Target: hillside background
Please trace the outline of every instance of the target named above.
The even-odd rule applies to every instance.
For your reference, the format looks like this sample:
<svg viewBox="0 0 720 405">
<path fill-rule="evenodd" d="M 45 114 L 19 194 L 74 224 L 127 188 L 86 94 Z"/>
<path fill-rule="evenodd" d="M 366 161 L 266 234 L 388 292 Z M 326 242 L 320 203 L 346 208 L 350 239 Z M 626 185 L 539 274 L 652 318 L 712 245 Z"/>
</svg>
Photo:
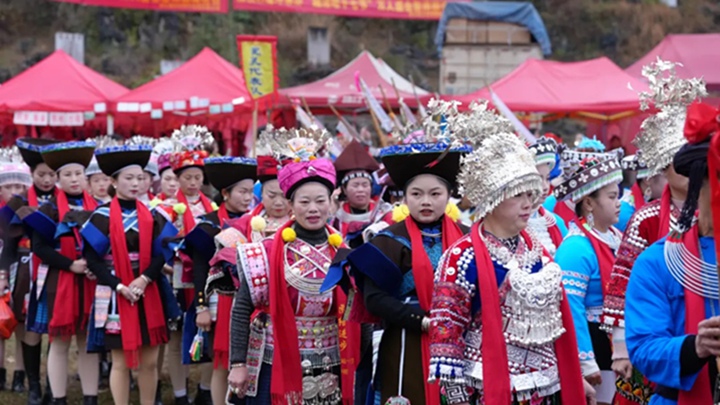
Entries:
<svg viewBox="0 0 720 405">
<path fill-rule="evenodd" d="M 48 55 L 54 48 L 55 31 L 81 32 L 86 35 L 86 65 L 129 87 L 135 87 L 152 79 L 159 74 L 160 59 L 186 60 L 205 46 L 210 46 L 231 62 L 238 63 L 234 35 L 242 33 L 278 35 L 279 39 L 279 70 L 283 87 L 310 81 L 326 75 L 355 57 L 359 51 L 366 49 L 385 60 L 403 75 L 412 74 L 418 83 L 431 90 L 437 90 L 438 62 L 433 40 L 438 23 L 423 21 L 376 20 L 300 14 L 230 12 L 226 15 L 191 13 L 159 13 L 147 11 L 89 7 L 43 0 L 0 0 L 0 84 Z M 542 15 L 553 45 L 552 59 L 570 61 L 606 55 L 622 67 L 626 67 L 649 50 L 668 33 L 698 33 L 720 31 L 720 3 L 716 0 L 678 0 L 679 7 L 673 10 L 655 0 L 539 0 L 533 2 Z M 306 34 L 308 26 L 328 26 L 331 38 L 331 66 L 309 67 L 306 62 Z"/>
</svg>

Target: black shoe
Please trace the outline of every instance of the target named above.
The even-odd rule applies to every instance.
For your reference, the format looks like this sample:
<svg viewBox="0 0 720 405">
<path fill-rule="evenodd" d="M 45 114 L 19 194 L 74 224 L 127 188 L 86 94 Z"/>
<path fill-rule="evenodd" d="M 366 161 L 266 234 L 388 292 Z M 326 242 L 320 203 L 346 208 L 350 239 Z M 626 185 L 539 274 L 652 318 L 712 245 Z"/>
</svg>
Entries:
<svg viewBox="0 0 720 405">
<path fill-rule="evenodd" d="M 64 398 L 53 398 L 51 404 L 54 405 L 67 405 L 67 401 L 66 397 L 62 397 Z"/>
<path fill-rule="evenodd" d="M 40 379 L 41 347 L 41 344 L 33 346 L 22 343 L 23 348 L 22 353 L 25 366 L 25 370 L 28 381 L 28 405 L 42 405 L 43 403 L 42 393 Z"/>
<path fill-rule="evenodd" d="M 212 400 L 211 391 L 209 390 L 202 390 L 198 384 L 196 395 L 193 403 L 197 405 L 213 405 Z"/>
<path fill-rule="evenodd" d="M 39 381 L 29 381 L 28 386 L 28 398 L 27 405 L 42 405 L 43 400 L 41 386 Z"/>
<path fill-rule="evenodd" d="M 190 403 L 187 395 L 180 397 L 175 397 L 175 405 L 189 405 Z"/>
<path fill-rule="evenodd" d="M 25 371 L 21 370 L 17 371 L 14 371 L 12 385 L 12 391 L 17 393 L 21 393 L 25 391 Z"/>
<path fill-rule="evenodd" d="M 4 391 L 6 388 L 6 369 L 4 368 L 0 368 L 0 391 Z"/>
<path fill-rule="evenodd" d="M 98 397 L 96 396 L 84 396 L 83 399 L 83 405 L 98 405 Z"/>
<path fill-rule="evenodd" d="M 162 398 L 162 384 L 160 380 L 158 380 L 157 385 L 155 399 L 155 405 L 163 405 Z"/>
</svg>

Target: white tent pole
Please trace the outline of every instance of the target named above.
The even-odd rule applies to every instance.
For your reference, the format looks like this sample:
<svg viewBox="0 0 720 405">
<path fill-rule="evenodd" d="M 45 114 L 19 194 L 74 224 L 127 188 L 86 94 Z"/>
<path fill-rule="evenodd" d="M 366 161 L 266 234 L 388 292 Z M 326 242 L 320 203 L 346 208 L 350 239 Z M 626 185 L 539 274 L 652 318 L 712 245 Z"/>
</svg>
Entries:
<svg viewBox="0 0 720 405">
<path fill-rule="evenodd" d="M 111 114 L 107 114 L 107 135 L 113 135 L 114 133 L 114 118 Z"/>
</svg>

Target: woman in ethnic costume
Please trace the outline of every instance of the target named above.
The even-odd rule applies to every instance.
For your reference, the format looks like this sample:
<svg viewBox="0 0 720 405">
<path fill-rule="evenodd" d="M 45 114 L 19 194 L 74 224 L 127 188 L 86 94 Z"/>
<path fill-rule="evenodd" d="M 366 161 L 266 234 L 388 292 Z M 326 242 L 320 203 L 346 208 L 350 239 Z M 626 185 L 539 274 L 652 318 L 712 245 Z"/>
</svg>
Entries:
<svg viewBox="0 0 720 405">
<path fill-rule="evenodd" d="M 677 78 L 674 64 L 665 62 L 651 64 L 645 71 L 651 85 L 653 103 L 660 111 L 643 121 L 641 131 L 634 141 L 645 166 L 646 178 L 662 178 L 667 185 L 662 192 L 662 196 L 637 210 L 629 222 L 621 243 L 604 300 L 603 328 L 610 333 L 613 341 L 613 370 L 620 376 L 616 382 L 619 395 L 616 401 L 618 405 L 634 403 L 644 405 L 648 403 L 653 391 L 652 384 L 631 366 L 625 340 L 625 295 L 632 268 L 639 255 L 652 244 L 666 236 L 671 229 L 676 229 L 677 221 L 687 194 L 688 179 L 676 172 L 672 164 L 673 158 L 680 148 L 687 143 L 683 135 L 687 104 L 705 93 L 704 84 L 698 80 Z"/>
<path fill-rule="evenodd" d="M 53 404 L 67 404 L 66 396 L 68 373 L 68 356 L 71 340 L 74 335 L 79 353 L 78 364 L 85 404 L 97 404 L 99 370 L 98 355 L 86 351 L 86 337 L 90 311 L 96 283 L 95 278 L 88 270 L 86 261 L 82 256 L 79 229 L 98 204 L 84 189 L 85 179 L 85 169 L 92 159 L 95 148 L 94 142 L 67 142 L 44 146 L 41 151 L 44 162 L 57 172 L 61 192 L 24 220 L 33 228 L 32 251 L 42 262 L 33 278 L 35 286 L 31 294 L 36 296 L 38 302 L 35 313 L 29 311 L 28 316 L 40 323 L 46 323 L 41 318 L 44 312 L 47 317 L 47 328 L 50 338 L 50 348 L 48 358 L 48 374 L 53 396 Z"/>
<path fill-rule="evenodd" d="M 223 403 L 227 392 L 227 383 L 229 355 L 229 329 L 233 295 L 237 288 L 233 283 L 213 289 L 214 294 L 206 294 L 210 266 L 210 261 L 216 252 L 215 237 L 234 220 L 239 219 L 246 211 L 253 198 L 253 186 L 256 179 L 257 164 L 255 159 L 240 157 L 214 157 L 205 159 L 204 169 L 210 182 L 221 194 L 224 201 L 217 210 L 198 219 L 198 225 L 185 237 L 185 248 L 193 263 L 193 281 L 195 288 L 196 317 L 194 321 L 197 328 L 209 333 L 212 338 L 212 354 L 214 367 L 211 384 L 212 403 Z M 191 325 L 185 325 L 186 329 Z"/>
<path fill-rule="evenodd" d="M 331 194 L 335 187 L 336 175 L 331 160 L 315 157 L 318 150 L 330 136 L 323 130 L 308 131 L 279 129 L 275 134 L 267 133 L 262 139 L 276 153 L 292 160 L 279 170 L 278 181 L 286 197 L 291 201 L 294 217 L 275 236 L 260 243 L 238 244 L 238 268 L 242 281 L 233 306 L 231 329 L 231 369 L 228 381 L 231 389 L 249 404 L 336 404 L 351 405 L 353 401 L 354 375 L 359 357 L 359 325 L 343 320 L 347 299 L 340 287 L 321 294 L 320 288 L 337 250 L 342 244 L 342 238 L 336 230 L 326 225 L 330 215 Z M 251 315 L 258 313 L 251 322 Z"/>
<path fill-rule="evenodd" d="M 448 404 L 524 405 L 585 404 L 587 394 L 592 401 L 592 388 L 584 385 L 578 364 L 573 323 L 561 281 L 561 271 L 534 236 L 525 230 L 535 204 L 544 188 L 532 154 L 513 133 L 512 125 L 503 118 L 487 111 L 473 119 L 474 151 L 464 159 L 458 180 L 465 190 L 465 195 L 477 208 L 478 221 L 469 232 L 451 246 L 440 261 L 430 313 L 430 380 L 438 380 Z"/>
<path fill-rule="evenodd" d="M 57 174 L 43 162 L 39 147 L 57 142 L 56 141 L 34 138 L 24 138 L 15 141 L 20 153 L 26 164 L 30 167 L 33 185 L 24 194 L 15 196 L 0 211 L 0 221 L 8 226 L 9 235 L 4 241 L 4 246 L 0 260 L 0 270 L 9 271 L 13 267 L 17 266 L 15 282 L 13 292 L 14 311 L 17 319 L 22 323 L 15 331 L 23 331 L 22 346 L 22 360 L 28 377 L 28 405 L 40 405 L 42 398 L 40 379 L 41 347 L 41 333 L 46 333 L 46 321 L 39 329 L 34 327 L 36 323 L 34 318 L 26 315 L 36 313 L 37 301 L 34 294 L 30 294 L 30 300 L 26 303 L 26 296 L 31 290 L 32 273 L 31 269 L 32 263 L 39 263 L 38 259 L 32 257 L 31 248 L 32 231 L 30 227 L 24 226 L 23 219 L 60 192 L 56 186 Z"/>
<path fill-rule="evenodd" d="M 383 203 L 372 199 L 372 188 L 373 184 L 372 173 L 380 168 L 375 160 L 357 140 L 353 140 L 343 151 L 333 163 L 338 174 L 338 183 L 341 189 L 339 207 L 335 214 L 334 225 L 342 234 L 346 242 L 350 248 L 356 248 L 363 243 L 362 233 L 365 228 L 384 215 L 386 211 L 377 212 L 376 206 Z"/>
<path fill-rule="evenodd" d="M 720 328 L 717 263 L 718 251 L 717 238 L 720 227 L 720 184 L 717 179 L 720 166 L 720 110 L 705 104 L 693 104 L 688 107 L 684 130 L 688 143 L 681 148 L 672 160 L 675 172 L 689 178 L 687 198 L 680 214 L 677 229 L 671 229 L 670 234 L 644 250 L 634 263 L 625 299 L 625 337 L 632 366 L 657 385 L 649 404 L 654 405 L 708 405 L 716 403 L 717 358 L 720 354 Z"/>
<path fill-rule="evenodd" d="M 575 204 L 577 220 L 572 222 L 567 236 L 556 252 L 555 260 L 563 271 L 563 283 L 567 291 L 577 336 L 580 362 L 584 377 L 593 385 L 598 387 L 598 403 L 611 404 L 615 391 L 615 375 L 611 368 L 612 354 L 609 338 L 600 328 L 603 300 L 622 235 L 613 225 L 617 222 L 620 210 L 619 185 L 622 180 L 621 166 L 614 155 L 608 154 L 605 159 L 593 157 L 582 160 L 574 172 L 570 172 L 563 183 L 554 191 L 559 201 L 571 200 Z"/>
<path fill-rule="evenodd" d="M 174 237 L 177 231 L 164 214 L 149 210 L 144 203 L 138 199 L 144 176 L 143 169 L 147 164 L 152 150 L 149 145 L 128 145 L 103 148 L 96 150 L 96 158 L 103 173 L 113 179 L 115 196 L 111 201 L 97 208 L 82 229 L 81 234 L 85 243 L 83 252 L 89 268 L 98 279 L 98 286 L 95 291 L 92 323 L 90 329 L 91 346 L 102 346 L 111 351 L 112 365 L 110 376 L 110 385 L 114 404 L 128 404 L 130 392 L 130 370 L 138 370 L 138 382 L 141 404 L 149 405 L 154 403 L 157 377 L 157 362 L 160 346 L 168 341 L 168 331 L 162 297 L 158 282 L 163 276 L 161 271 L 168 256 L 163 253 L 163 239 Z"/>
<path fill-rule="evenodd" d="M 14 331 L 16 339 L 15 350 L 16 361 L 11 388 L 14 392 L 23 392 L 25 375 L 21 341 L 24 337 L 25 297 L 29 289 L 30 274 L 28 266 L 21 266 L 22 273 L 18 273 L 17 250 L 17 243 L 12 243 L 23 234 L 22 226 L 12 226 L 0 217 L 0 261 L 0 278 L 0 297 L 5 298 L 5 294 L 9 294 L 10 304 L 18 324 Z M 33 184 L 30 169 L 23 161 L 16 146 L 10 148 L 0 149 L 0 207 L 4 208 L 15 196 L 25 195 L 28 189 Z M 0 390 L 4 390 L 6 385 L 5 352 L 5 340 L 0 340 L 0 366 Z M 7 254 L 3 253 L 6 248 L 8 250 Z M 8 212 L 13 212 L 10 208 Z"/>
<path fill-rule="evenodd" d="M 290 208 L 288 201 L 280 188 L 278 180 L 278 161 L 271 156 L 257 156 L 257 178 L 261 185 L 261 201 L 247 214 L 242 217 L 235 225 L 247 242 L 256 243 L 273 236 L 277 230 L 289 220 Z"/>
<path fill-rule="evenodd" d="M 163 200 L 160 205 L 170 216 L 175 227 L 179 230 L 178 237 L 183 238 L 194 228 L 199 218 L 216 210 L 217 206 L 201 192 L 204 181 L 204 159 L 209 156 L 202 148 L 214 141 L 212 134 L 204 127 L 192 125 L 183 127 L 173 133 L 172 138 L 182 150 L 171 155 L 170 160 L 171 167 L 178 179 L 179 188 L 175 196 Z M 186 321 L 181 324 L 171 334 L 168 350 L 167 361 L 176 402 L 179 405 L 188 403 L 186 380 L 188 375 L 190 359 L 183 347 L 189 347 L 194 335 L 193 331 L 188 333 L 189 341 L 187 345 L 183 344 Z M 192 259 L 179 248 L 173 263 L 172 283 L 184 318 L 195 319 L 195 310 Z M 201 373 L 197 396 L 204 404 L 211 401 L 210 387 L 212 375 L 212 363 L 206 362 L 200 365 Z M 195 325 L 190 325 L 190 329 L 195 330 Z"/>
<path fill-rule="evenodd" d="M 543 181 L 543 190 L 537 203 L 537 208 L 531 216 L 528 222 L 528 229 L 534 233 L 534 234 L 551 256 L 553 256 L 567 233 L 567 228 L 563 220 L 556 214 L 545 209 L 542 205 L 547 197 L 550 193 L 550 174 L 553 170 L 556 164 L 557 144 L 552 138 L 538 138 L 537 142 L 530 146 L 530 150 L 534 153 L 535 157 L 536 167 Z"/>
<path fill-rule="evenodd" d="M 355 297 L 357 309 L 366 308 L 369 316 L 364 320 L 379 324 L 384 330 L 380 341 L 375 374 L 368 403 L 384 404 L 392 398 L 401 395 L 408 398 L 412 404 L 440 404 L 440 393 L 436 386 L 428 384 L 429 350 L 429 313 L 435 270 L 442 254 L 468 230 L 458 223 L 459 213 L 456 209 L 453 216 L 447 214 L 451 194 L 457 187 L 456 179 L 461 157 L 472 149 L 458 142 L 452 143 L 443 131 L 434 131 L 434 113 L 423 124 L 423 136 L 415 136 L 415 142 L 384 148 L 380 153 L 381 160 L 394 184 L 405 192 L 405 204 L 394 209 L 393 224 L 380 231 L 367 243 L 358 248 L 347 256 L 351 274 L 363 300 Z M 455 109 L 446 114 L 459 115 Z M 440 109 L 450 104 L 441 104 Z"/>
</svg>

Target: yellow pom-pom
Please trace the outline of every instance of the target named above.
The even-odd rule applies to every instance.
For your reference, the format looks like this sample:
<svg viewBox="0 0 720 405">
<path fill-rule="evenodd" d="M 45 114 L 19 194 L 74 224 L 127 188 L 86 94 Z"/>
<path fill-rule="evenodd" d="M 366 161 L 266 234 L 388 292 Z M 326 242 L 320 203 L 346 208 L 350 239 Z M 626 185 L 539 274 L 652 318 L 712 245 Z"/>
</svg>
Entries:
<svg viewBox="0 0 720 405">
<path fill-rule="evenodd" d="M 163 201 L 156 197 L 150 201 L 149 204 L 150 207 L 153 208 L 157 207 L 157 206 Z"/>
<path fill-rule="evenodd" d="M 212 202 L 211 205 L 212 210 L 215 211 L 219 209 L 218 205 L 214 202 Z"/>
<path fill-rule="evenodd" d="M 183 203 L 178 203 L 173 205 L 173 209 L 177 214 L 182 215 L 186 212 L 187 208 L 187 206 Z"/>
<path fill-rule="evenodd" d="M 309 159 L 310 161 L 318 159 L 315 157 L 317 156 L 312 155 L 314 156 L 310 156 Z"/>
<path fill-rule="evenodd" d="M 446 207 L 445 212 L 445 213 L 448 217 L 454 221 L 458 221 L 460 217 L 461 213 L 460 209 L 459 208 L 455 203 L 449 202 Z"/>
<path fill-rule="evenodd" d="M 397 223 L 402 221 L 406 219 L 410 214 L 408 206 L 406 204 L 402 204 L 393 208 L 392 215 L 392 220 Z"/>
<path fill-rule="evenodd" d="M 298 163 L 302 160 L 298 157 L 296 157 L 294 160 L 295 163 Z"/>
<path fill-rule="evenodd" d="M 262 216 L 258 215 L 251 218 L 250 223 L 251 227 L 254 231 L 261 232 L 265 230 L 267 226 L 267 222 L 266 221 Z"/>
<path fill-rule="evenodd" d="M 332 247 L 336 248 L 340 247 L 343 242 L 343 239 L 341 235 L 337 233 L 333 233 L 328 236 L 328 242 Z"/>
<path fill-rule="evenodd" d="M 283 241 L 287 242 L 291 242 L 295 241 L 297 236 L 296 232 L 292 228 L 288 227 L 283 230 L 281 234 Z"/>
</svg>

